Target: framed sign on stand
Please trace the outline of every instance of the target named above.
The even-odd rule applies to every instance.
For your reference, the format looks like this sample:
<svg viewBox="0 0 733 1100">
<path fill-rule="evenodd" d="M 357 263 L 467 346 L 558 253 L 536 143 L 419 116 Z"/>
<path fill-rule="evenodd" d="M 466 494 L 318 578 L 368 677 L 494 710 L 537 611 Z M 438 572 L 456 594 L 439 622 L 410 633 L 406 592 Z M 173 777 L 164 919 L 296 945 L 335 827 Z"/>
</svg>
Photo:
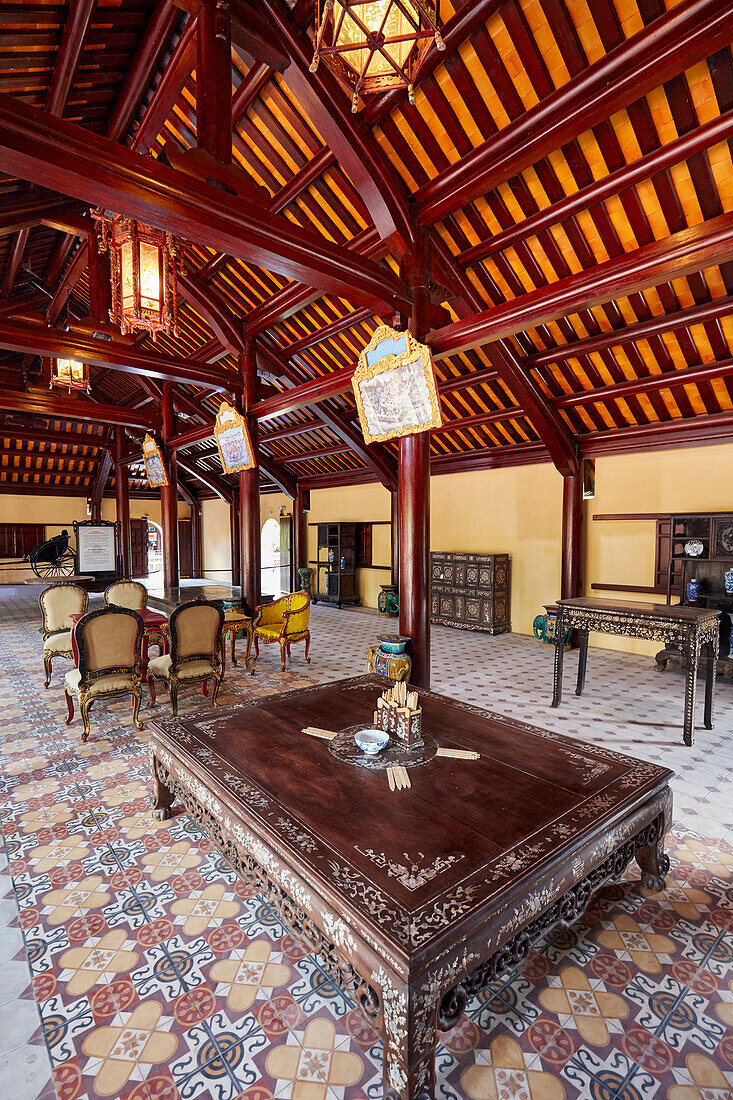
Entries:
<svg viewBox="0 0 733 1100">
<path fill-rule="evenodd" d="M 92 575 L 98 584 L 106 585 L 119 578 L 118 554 L 119 548 L 119 523 L 111 521 L 98 520 L 90 521 L 74 522 L 77 551 L 77 573 L 85 575 Z"/>
</svg>

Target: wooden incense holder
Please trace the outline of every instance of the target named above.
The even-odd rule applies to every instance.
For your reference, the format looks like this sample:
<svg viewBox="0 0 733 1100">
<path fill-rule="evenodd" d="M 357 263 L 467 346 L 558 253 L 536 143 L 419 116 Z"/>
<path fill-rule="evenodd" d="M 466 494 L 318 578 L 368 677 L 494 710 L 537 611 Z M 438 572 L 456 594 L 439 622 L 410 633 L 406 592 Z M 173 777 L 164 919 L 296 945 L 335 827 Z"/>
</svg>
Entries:
<svg viewBox="0 0 733 1100">
<path fill-rule="evenodd" d="M 389 734 L 406 746 L 412 746 L 422 740 L 421 725 L 422 710 L 417 704 L 417 692 L 407 690 L 407 686 L 403 681 L 383 693 L 377 700 L 377 708 L 374 713 L 374 721 L 377 728 Z"/>
</svg>

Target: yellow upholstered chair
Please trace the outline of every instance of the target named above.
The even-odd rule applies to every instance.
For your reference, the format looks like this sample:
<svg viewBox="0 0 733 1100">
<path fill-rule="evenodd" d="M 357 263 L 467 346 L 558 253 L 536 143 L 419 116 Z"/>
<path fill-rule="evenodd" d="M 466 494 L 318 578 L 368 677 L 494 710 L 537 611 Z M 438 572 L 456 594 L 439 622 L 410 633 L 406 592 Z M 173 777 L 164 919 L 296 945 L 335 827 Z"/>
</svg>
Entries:
<svg viewBox="0 0 733 1100">
<path fill-rule="evenodd" d="M 112 606 L 128 608 L 132 610 L 141 610 L 147 607 L 148 592 L 145 586 L 139 582 L 128 579 L 122 579 L 109 585 L 104 592 L 104 598 L 106 606 Z"/>
<path fill-rule="evenodd" d="M 86 741 L 90 732 L 89 713 L 91 705 L 98 699 L 131 695 L 133 702 L 133 722 L 138 729 L 142 728 L 138 718 L 141 701 L 141 648 L 144 626 L 142 618 L 129 608 L 105 607 L 89 613 L 77 622 L 75 633 L 79 657 L 77 668 L 66 673 L 65 688 L 68 711 L 67 726 L 74 717 L 74 696 L 79 700 L 84 728 L 82 740 Z"/>
<path fill-rule="evenodd" d="M 52 657 L 59 656 L 73 660 L 72 640 L 71 636 L 72 624 L 68 616 L 86 612 L 88 605 L 88 595 L 80 586 L 69 584 L 58 584 L 45 589 L 39 596 L 39 604 L 42 615 L 43 643 L 43 657 L 45 673 L 45 688 L 49 687 L 52 670 Z"/>
<path fill-rule="evenodd" d="M 170 652 L 148 660 L 148 681 L 152 705 L 155 705 L 154 678 L 163 679 L 171 700 L 173 714 L 177 716 L 177 700 L 179 684 L 205 683 L 213 678 L 212 706 L 216 706 L 216 702 L 222 677 L 222 632 L 224 620 L 224 613 L 219 603 L 198 599 L 178 606 L 172 613 L 169 620 L 170 642 Z"/>
<path fill-rule="evenodd" d="M 282 672 L 286 667 L 286 656 L 290 658 L 290 646 L 296 642 L 305 641 L 305 660 L 310 663 L 309 650 L 310 642 L 309 621 L 310 596 L 304 590 L 281 597 L 267 604 L 258 605 L 256 618 L 253 625 L 254 635 L 254 663 L 259 655 L 259 641 L 266 643 L 278 642 L 280 646 Z"/>
</svg>

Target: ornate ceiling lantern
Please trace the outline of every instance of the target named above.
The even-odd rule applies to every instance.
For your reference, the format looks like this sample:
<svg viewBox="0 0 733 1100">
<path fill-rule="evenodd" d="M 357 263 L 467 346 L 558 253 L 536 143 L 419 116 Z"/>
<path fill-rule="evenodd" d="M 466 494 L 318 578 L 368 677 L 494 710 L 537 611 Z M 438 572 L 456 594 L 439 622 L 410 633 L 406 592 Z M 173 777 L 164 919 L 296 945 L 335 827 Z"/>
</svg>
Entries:
<svg viewBox="0 0 733 1100">
<path fill-rule="evenodd" d="M 110 318 L 125 334 L 137 329 L 147 330 L 155 339 L 159 331 L 165 331 L 169 335 L 177 335 L 178 317 L 177 284 L 177 261 L 180 243 L 171 235 L 119 214 L 108 216 L 97 211 L 92 213 L 99 226 L 99 249 L 110 253 L 112 296 Z"/>
<path fill-rule="evenodd" d="M 402 86 L 407 87 L 410 104 L 415 104 L 414 87 L 427 50 L 433 41 L 440 51 L 445 48 L 439 29 L 439 0 L 318 0 L 316 6 L 315 51 L 310 71 L 315 71 L 321 57 L 352 90 L 352 112 L 358 111 L 360 96 Z"/>
<path fill-rule="evenodd" d="M 51 372 L 49 388 L 56 386 L 63 388 L 67 388 L 69 392 L 73 390 L 83 390 L 87 392 L 91 391 L 87 364 L 71 359 L 56 358 L 51 360 Z"/>
</svg>

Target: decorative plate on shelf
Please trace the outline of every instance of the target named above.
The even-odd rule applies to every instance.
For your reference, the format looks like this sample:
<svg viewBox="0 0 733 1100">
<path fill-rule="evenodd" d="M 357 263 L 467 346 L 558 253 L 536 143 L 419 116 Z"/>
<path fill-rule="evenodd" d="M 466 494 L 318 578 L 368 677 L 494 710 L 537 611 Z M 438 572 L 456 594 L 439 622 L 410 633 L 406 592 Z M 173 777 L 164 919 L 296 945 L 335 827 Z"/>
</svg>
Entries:
<svg viewBox="0 0 733 1100">
<path fill-rule="evenodd" d="M 704 549 L 704 545 L 701 541 L 692 539 L 687 541 L 684 545 L 684 550 L 687 555 L 691 557 L 697 557 L 701 555 Z"/>
</svg>

